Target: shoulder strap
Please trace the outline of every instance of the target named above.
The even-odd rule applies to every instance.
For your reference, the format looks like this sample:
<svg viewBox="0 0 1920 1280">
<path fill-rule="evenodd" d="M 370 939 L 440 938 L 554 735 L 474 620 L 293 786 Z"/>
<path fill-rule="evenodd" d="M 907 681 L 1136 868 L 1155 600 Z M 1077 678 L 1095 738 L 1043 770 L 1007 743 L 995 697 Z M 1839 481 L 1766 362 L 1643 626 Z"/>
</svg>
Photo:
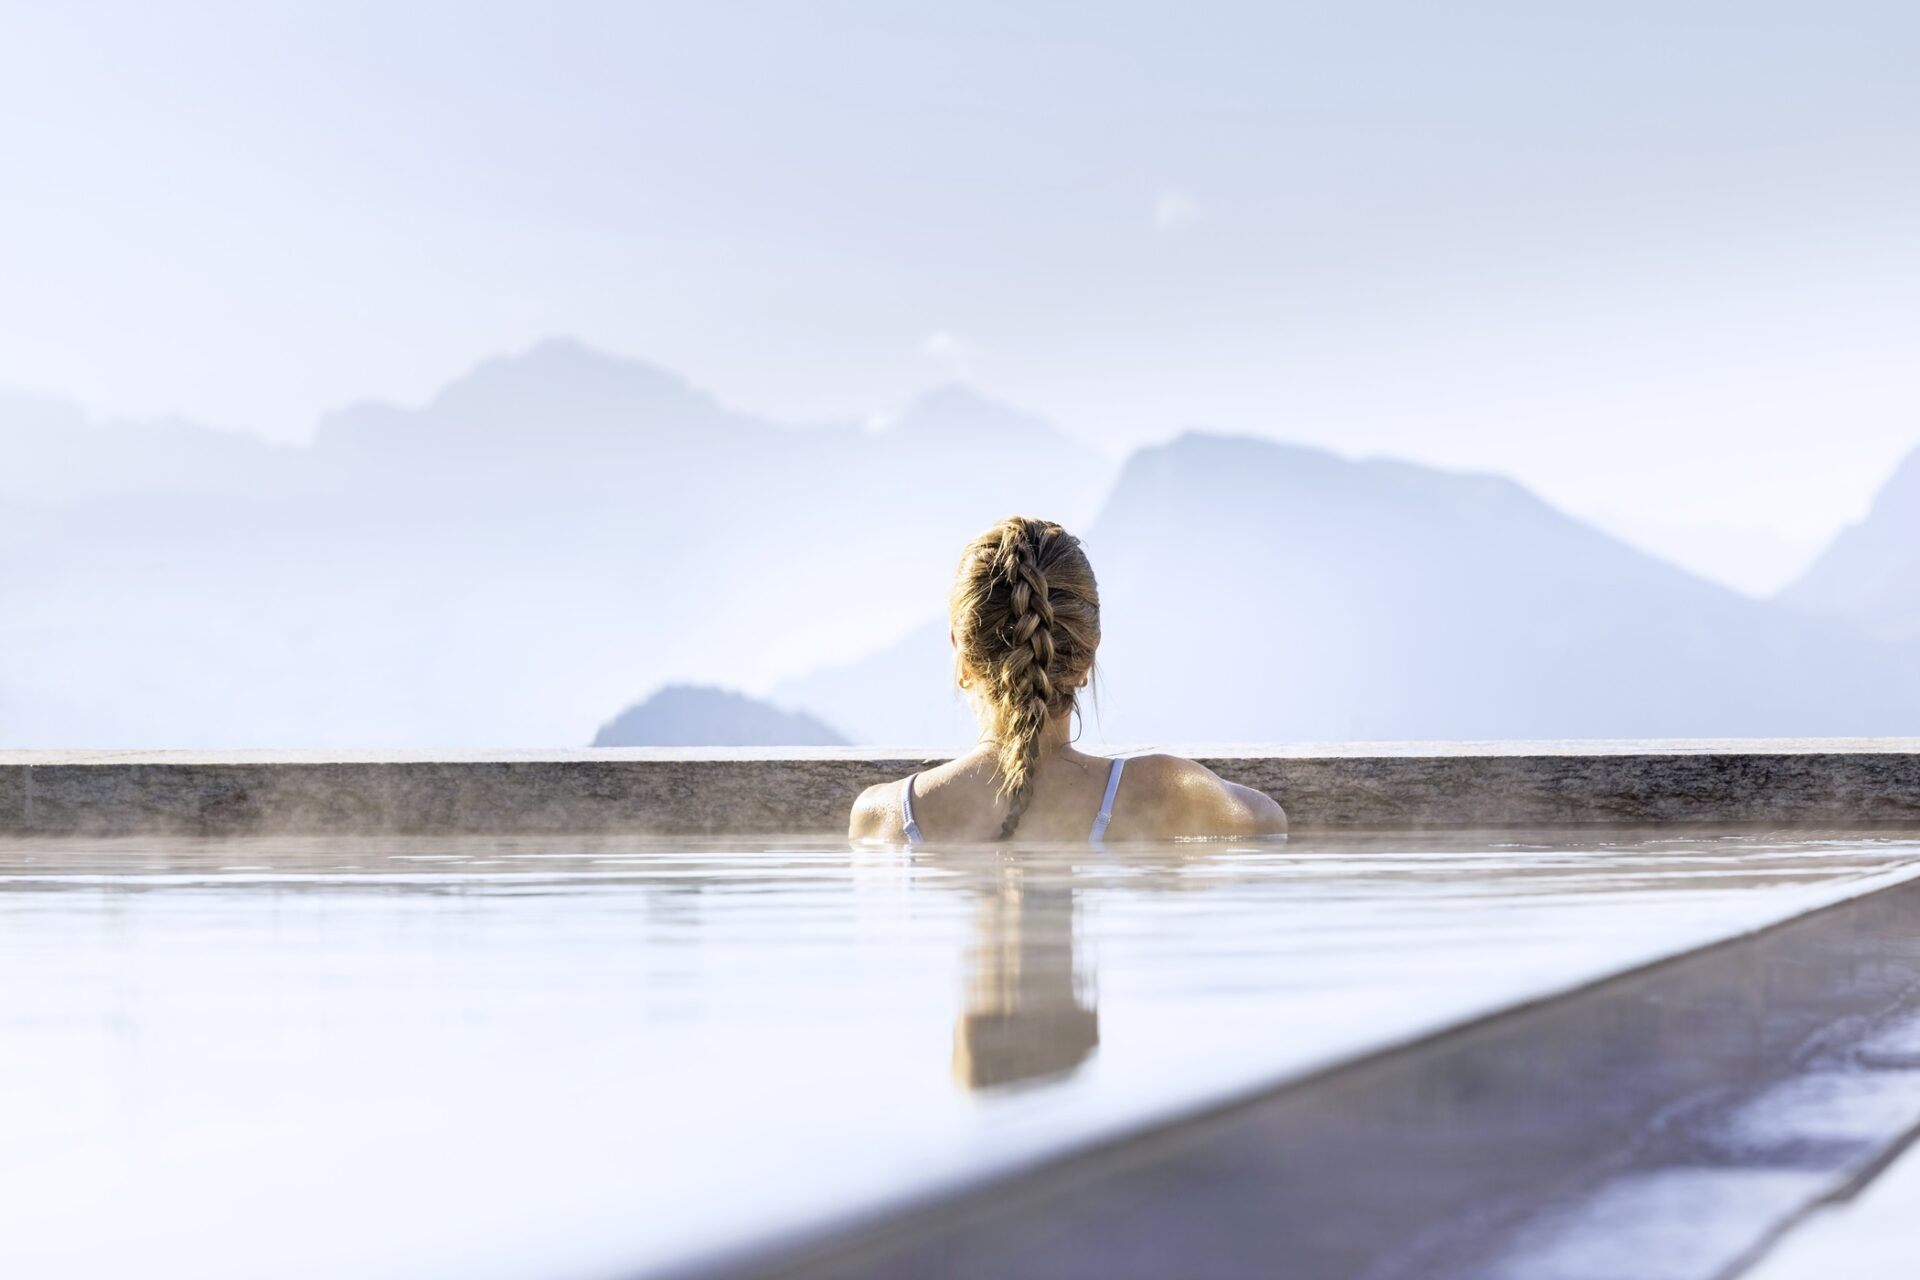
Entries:
<svg viewBox="0 0 1920 1280">
<path fill-rule="evenodd" d="M 913 784 L 918 775 L 917 773 L 906 778 L 902 793 L 901 810 L 905 835 L 910 844 L 919 844 L 923 842 L 923 838 L 912 811 L 912 800 Z"/>
<path fill-rule="evenodd" d="M 1115 758 L 1112 762 L 1101 807 L 1094 821 L 1090 836 L 1090 842 L 1098 843 L 1103 840 L 1112 816 L 1112 811 L 1125 763 L 1125 758 Z"/>
</svg>

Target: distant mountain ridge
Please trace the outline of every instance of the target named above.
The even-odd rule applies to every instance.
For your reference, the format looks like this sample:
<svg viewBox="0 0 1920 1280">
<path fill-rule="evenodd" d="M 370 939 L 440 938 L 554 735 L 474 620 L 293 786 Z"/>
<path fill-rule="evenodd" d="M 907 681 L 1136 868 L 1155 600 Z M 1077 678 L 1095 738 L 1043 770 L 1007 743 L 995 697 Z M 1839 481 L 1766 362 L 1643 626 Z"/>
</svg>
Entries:
<svg viewBox="0 0 1920 1280">
<path fill-rule="evenodd" d="M 1512 481 L 1199 432 L 1114 463 L 1042 421 L 956 385 L 928 391 L 877 432 L 849 422 L 787 426 L 735 410 L 674 374 L 561 339 L 482 364 L 418 407 L 364 404 L 327 416 L 310 446 L 283 446 L 187 424 L 104 424 L 57 400 L 0 397 L 0 746 L 473 746 L 583 741 L 611 710 L 609 691 L 690 682 L 769 690 L 859 741 L 960 746 L 976 732 L 952 686 L 943 604 L 959 547 L 993 519 L 1041 514 L 1083 531 L 1102 582 L 1108 624 L 1094 740 L 1915 733 L 1912 534 L 1920 505 L 1920 463 L 1909 458 L 1874 507 L 1780 603 L 1755 602 L 1671 567 L 1555 510 Z"/>
<path fill-rule="evenodd" d="M 97 428 L 76 410 L 0 407 L 0 498 L 22 505 L 0 574 L 0 662 L 32 679 L 9 678 L 0 745 L 191 746 L 420 746 L 583 741 L 607 715 L 610 692 L 681 679 L 760 687 L 903 631 L 939 601 L 959 545 L 980 528 L 1015 509 L 1045 508 L 1073 521 L 1091 516 L 1113 471 L 1109 460 L 1050 426 L 960 389 L 908 405 L 887 432 L 848 423 L 787 426 L 732 409 L 677 376 L 564 339 L 484 363 L 418 407 L 366 403 L 326 416 L 309 446 L 280 446 L 185 425 L 158 432 Z M 1012 439 L 1045 465 L 1012 466 L 982 439 Z"/>
<path fill-rule="evenodd" d="M 845 745 L 846 739 L 818 718 L 803 711 L 789 710 L 737 692 L 713 686 L 669 685 L 622 712 L 598 731 L 591 745 L 595 747 L 644 746 L 788 746 Z"/>
<path fill-rule="evenodd" d="M 1131 457 L 1085 539 L 1103 598 L 1100 711 L 1092 736 L 1115 742 L 1896 734 L 1920 731 L 1920 683 L 1899 655 L 1841 626 L 1799 616 L 1694 577 L 1563 514 L 1511 481 L 1387 461 L 1354 462 L 1320 450 L 1192 432 Z M 945 745 L 967 731 L 951 702 L 945 628 L 932 622 L 893 647 L 779 686 L 777 695 L 813 707 L 866 741 L 902 742 L 933 730 Z"/>
<path fill-rule="evenodd" d="M 243 491 L 262 476 L 281 473 L 296 451 L 241 431 L 218 430 L 174 418 L 135 422 L 97 419 L 69 402 L 0 390 L 0 498 L 43 504 L 161 492 L 214 495 Z"/>
<path fill-rule="evenodd" d="M 1908 454 L 1876 496 L 1866 519 L 1843 530 L 1804 575 L 1780 593 L 1778 600 L 1794 608 L 1848 620 L 1889 641 L 1920 648 L 1920 448 Z"/>
<path fill-rule="evenodd" d="M 448 384 L 417 408 L 369 401 L 324 415 L 317 427 L 312 446 L 319 452 L 359 451 L 399 458 L 456 447 L 485 454 L 524 455 L 530 447 L 546 450 L 549 460 L 560 451 L 629 453 L 666 442 L 738 445 L 786 428 L 731 411 L 681 377 L 641 361 L 612 357 L 571 339 L 549 339 L 518 355 L 493 357 Z"/>
<path fill-rule="evenodd" d="M 527 425 L 562 417 L 571 422 L 625 426 L 638 422 L 723 416 L 727 413 L 712 396 L 695 388 L 688 380 L 644 361 L 610 357 L 572 338 L 556 338 L 543 341 L 520 355 L 490 357 L 439 390 L 424 408 L 434 415 L 478 421 L 495 420 Z"/>
</svg>

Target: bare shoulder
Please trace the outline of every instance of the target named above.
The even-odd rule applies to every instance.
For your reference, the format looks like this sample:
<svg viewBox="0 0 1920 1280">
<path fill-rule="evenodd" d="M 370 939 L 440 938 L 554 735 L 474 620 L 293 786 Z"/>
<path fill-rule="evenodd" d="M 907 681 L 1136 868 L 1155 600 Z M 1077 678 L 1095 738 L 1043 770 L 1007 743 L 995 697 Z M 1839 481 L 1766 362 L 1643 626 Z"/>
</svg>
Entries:
<svg viewBox="0 0 1920 1280">
<path fill-rule="evenodd" d="M 901 791 L 906 778 L 872 785 L 865 789 L 855 801 L 850 814 L 848 836 L 853 841 L 898 841 L 905 838 L 904 824 L 901 814 Z"/>
<path fill-rule="evenodd" d="M 1125 830 L 1142 838 L 1225 837 L 1283 834 L 1287 831 L 1287 817 L 1281 806 L 1263 792 L 1223 779 L 1201 764 L 1178 756 L 1153 754 L 1128 759 L 1119 803 L 1115 807 L 1116 827 L 1125 818 Z"/>
</svg>

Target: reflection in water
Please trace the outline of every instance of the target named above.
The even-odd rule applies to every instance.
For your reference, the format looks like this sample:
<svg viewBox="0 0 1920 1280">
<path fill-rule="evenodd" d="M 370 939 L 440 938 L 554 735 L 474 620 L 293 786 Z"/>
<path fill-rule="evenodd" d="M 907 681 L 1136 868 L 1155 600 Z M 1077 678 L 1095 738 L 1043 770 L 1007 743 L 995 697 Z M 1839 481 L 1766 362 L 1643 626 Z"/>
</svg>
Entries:
<svg viewBox="0 0 1920 1280">
<path fill-rule="evenodd" d="M 1083 982 L 1082 957 L 1075 949 L 1074 897 L 1069 881 L 1044 882 L 1011 860 L 997 865 L 980 895 L 963 1008 L 954 1028 L 952 1069 L 955 1080 L 968 1090 L 1003 1086 L 1069 1073 L 1089 1057 L 1099 1043 L 1099 1024 L 1089 981 Z"/>
</svg>

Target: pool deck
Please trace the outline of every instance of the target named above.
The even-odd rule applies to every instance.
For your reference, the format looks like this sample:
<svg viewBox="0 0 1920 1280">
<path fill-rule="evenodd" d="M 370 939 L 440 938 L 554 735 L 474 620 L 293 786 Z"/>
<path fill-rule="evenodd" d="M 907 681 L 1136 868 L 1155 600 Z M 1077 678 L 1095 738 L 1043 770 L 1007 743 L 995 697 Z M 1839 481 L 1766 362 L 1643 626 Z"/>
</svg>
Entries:
<svg viewBox="0 0 1920 1280">
<path fill-rule="evenodd" d="M 842 830 L 849 804 L 861 789 L 949 758 L 923 749 L 636 749 L 427 753 L 243 751 L 0 751 L 0 836 L 553 833 L 742 834 L 827 834 Z M 1201 760 L 1223 776 L 1267 791 L 1283 802 L 1297 831 L 1648 825 L 1920 827 L 1920 738 L 1309 744 L 1157 747 Z"/>
</svg>

